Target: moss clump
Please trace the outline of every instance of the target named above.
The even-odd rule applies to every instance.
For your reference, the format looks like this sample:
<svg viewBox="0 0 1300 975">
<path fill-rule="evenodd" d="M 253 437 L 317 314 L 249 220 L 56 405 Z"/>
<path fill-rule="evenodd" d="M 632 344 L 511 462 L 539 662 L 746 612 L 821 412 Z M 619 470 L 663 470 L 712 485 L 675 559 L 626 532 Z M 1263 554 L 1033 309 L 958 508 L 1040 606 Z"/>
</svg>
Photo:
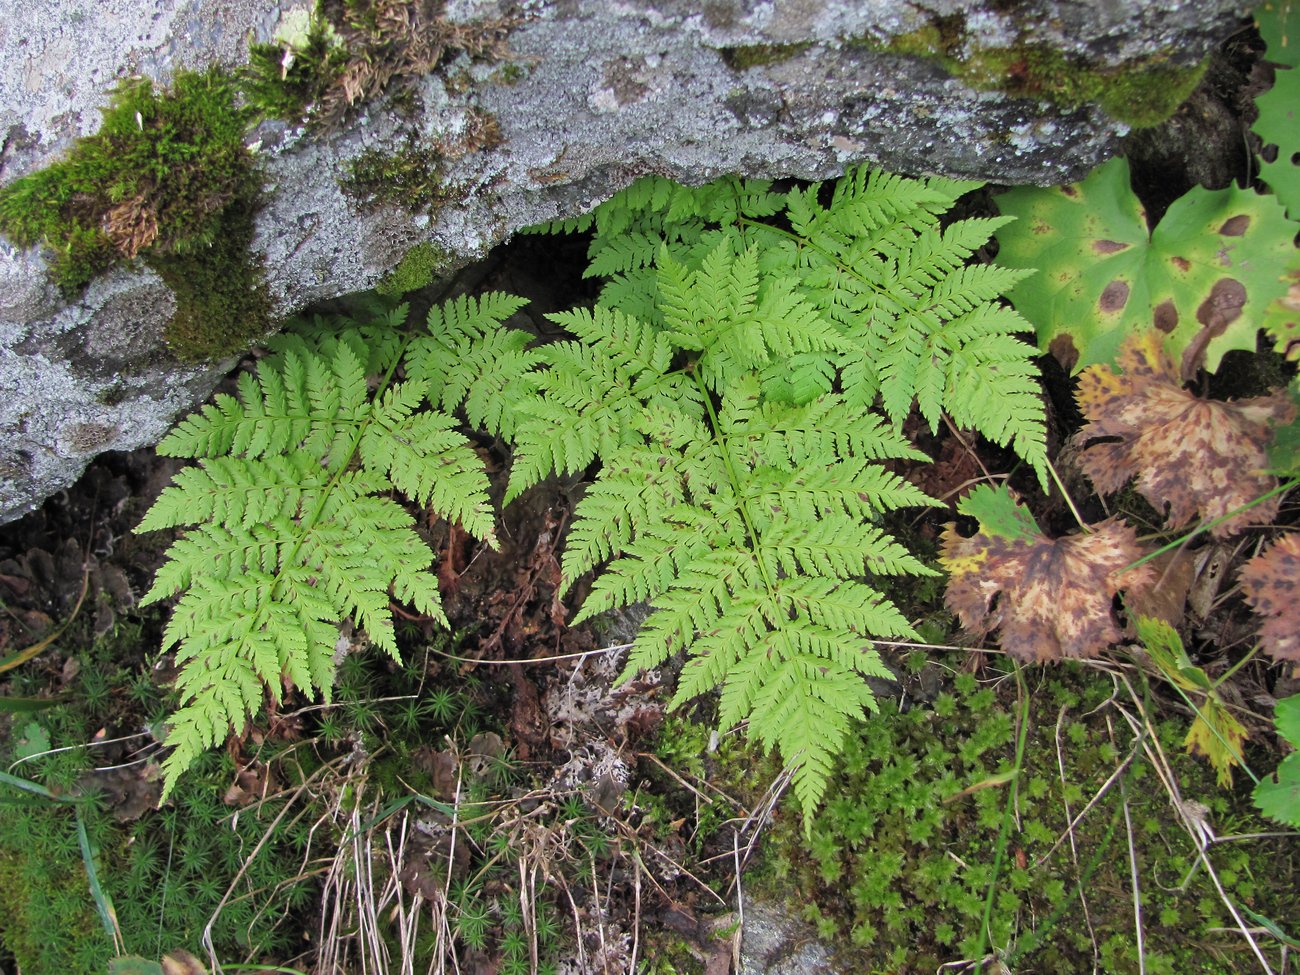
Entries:
<svg viewBox="0 0 1300 975">
<path fill-rule="evenodd" d="M 995 87 L 1013 96 L 1042 98 L 1067 108 L 1095 102 L 1110 116 L 1135 128 L 1152 127 L 1169 118 L 1194 90 L 1208 65 L 1208 60 L 1189 67 L 1177 67 L 1158 55 L 1117 67 L 1091 67 L 1045 47 L 1034 46 L 1018 49 L 978 51 L 957 74 L 972 87 Z"/>
<path fill-rule="evenodd" d="M 391 153 L 368 148 L 350 162 L 341 183 L 342 189 L 352 197 L 361 210 L 370 210 L 385 204 L 412 212 L 432 212 L 446 202 L 450 193 L 443 181 L 443 155 L 438 148 L 411 136 L 403 148 Z"/>
<path fill-rule="evenodd" d="M 154 269 L 176 290 L 177 312 L 167 336 L 181 356 L 197 359 L 232 353 L 269 328 L 268 307 L 258 267 L 246 256 L 260 184 L 244 139 L 251 115 L 236 104 L 236 83 L 222 71 L 178 73 L 170 89 L 159 92 L 147 79 L 132 79 L 116 88 L 99 131 L 76 142 L 65 159 L 0 189 L 0 230 L 21 246 L 42 245 L 51 253 L 51 277 L 65 294 L 75 295 L 95 276 L 137 256 Z"/>
<path fill-rule="evenodd" d="M 274 324 L 261 258 L 252 253 L 257 195 L 251 191 L 246 198 L 230 208 L 223 223 L 223 234 L 202 256 L 158 255 L 146 260 L 172 290 L 176 298 L 176 310 L 164 333 L 170 347 L 179 358 L 194 361 L 239 353 L 268 332 Z"/>
<path fill-rule="evenodd" d="M 852 971 L 923 972 L 994 949 L 1013 970 L 1065 973 L 1087 970 L 1099 945 L 1105 972 L 1137 973 L 1125 815 L 1132 817 L 1134 853 L 1143 891 L 1146 971 L 1226 975 L 1246 967 L 1250 953 L 1198 859 L 1195 846 L 1170 814 L 1168 797 L 1140 756 L 1109 789 L 1102 791 L 1132 743 L 1113 739 L 1106 712 L 1111 683 L 1068 670 L 1059 678 L 1041 678 L 1030 699 L 1028 744 L 1018 775 L 1013 764 L 1017 705 L 964 672 L 928 706 L 902 712 L 885 701 L 847 746 L 827 802 L 805 844 L 795 815 L 776 825 L 761 878 L 751 878 L 751 888 L 801 893 L 795 908 L 853 957 Z M 1289 915 L 1300 864 L 1295 847 L 1263 838 L 1252 844 L 1222 844 L 1208 852 L 1220 880 L 1234 901 L 1275 920 Z M 1155 728 L 1183 793 L 1205 803 L 1211 823 L 1232 823 L 1234 833 L 1267 832 L 1249 808 L 1249 797 L 1216 790 L 1213 770 L 1180 752 L 1186 724 L 1166 721 Z M 1075 822 L 1070 845 L 1060 843 L 1068 821 L 1102 790 L 1090 814 Z M 1013 787 L 1018 795 L 1003 849 L 997 848 Z M 1079 890 L 1085 891 L 1091 927 L 1082 923 Z M 925 659 L 917 654 L 908 669 L 925 669 Z"/>
<path fill-rule="evenodd" d="M 285 16 L 271 43 L 251 44 L 248 64 L 244 70 L 242 87 L 250 105 L 265 117 L 296 121 L 306 116 L 310 110 L 339 80 L 347 64 L 348 56 L 340 36 L 327 19 L 312 12 L 299 10 Z"/>
<path fill-rule="evenodd" d="M 781 62 L 794 57 L 810 47 L 810 42 L 787 44 L 758 44 L 719 48 L 719 53 L 726 65 L 736 71 L 743 71 L 753 67 L 768 65 Z"/>
<path fill-rule="evenodd" d="M 415 245 L 407 252 L 397 266 L 376 285 L 375 291 L 384 297 L 399 298 L 405 294 L 427 287 L 448 261 L 448 255 L 430 241 Z"/>
<path fill-rule="evenodd" d="M 915 30 L 880 41 L 860 41 L 870 49 L 930 60 L 973 89 L 1003 92 L 1014 97 L 1038 98 L 1069 109 L 1095 102 L 1113 118 L 1136 128 L 1152 127 L 1166 120 L 1189 96 L 1204 74 L 1209 59 L 1192 66 L 1177 67 L 1166 54 L 1156 54 L 1115 66 L 1098 66 L 1066 55 L 1042 44 L 1025 42 L 1002 48 L 982 47 L 967 32 L 963 17 L 938 17 Z"/>
<path fill-rule="evenodd" d="M 454 136 L 436 141 L 424 140 L 409 134 L 404 147 L 394 152 L 366 149 L 349 164 L 347 173 L 339 183 L 363 211 L 383 205 L 392 206 L 413 213 L 433 213 L 459 192 L 459 188 L 444 182 L 444 163 L 499 146 L 503 139 L 498 119 L 491 113 L 473 107 L 466 112 L 460 132 Z"/>
</svg>

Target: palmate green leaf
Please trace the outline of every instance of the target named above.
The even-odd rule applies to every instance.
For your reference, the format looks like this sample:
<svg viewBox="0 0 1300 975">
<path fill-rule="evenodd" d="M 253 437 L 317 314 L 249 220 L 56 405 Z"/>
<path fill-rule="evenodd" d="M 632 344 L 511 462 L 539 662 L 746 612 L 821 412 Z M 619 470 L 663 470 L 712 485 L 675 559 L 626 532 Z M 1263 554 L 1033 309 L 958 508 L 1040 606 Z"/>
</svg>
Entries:
<svg viewBox="0 0 1300 975">
<path fill-rule="evenodd" d="M 1262 779 L 1255 787 L 1253 795 L 1255 806 L 1266 815 L 1289 826 L 1300 828 L 1300 753 L 1292 753 L 1282 760 L 1273 776 Z M 1300 748 L 1300 695 L 1294 695 L 1278 701 L 1275 710 L 1275 722 L 1278 734 L 1296 748 Z"/>
<path fill-rule="evenodd" d="M 1213 372 L 1230 349 L 1254 351 L 1263 310 L 1287 292 L 1282 277 L 1295 262 L 1294 225 L 1288 221 L 1277 199 L 1233 186 L 1215 192 L 1197 187 L 1173 203 L 1153 231 L 1148 230 L 1145 214 L 1130 187 L 1127 161 L 1119 157 L 1098 168 L 1082 183 L 1058 189 L 1016 188 L 998 198 L 1000 209 L 1020 219 L 998 233 L 1000 265 L 1041 271 L 1017 285 L 1009 295 L 1015 307 L 1036 327 L 1040 349 L 1053 352 L 1076 371 L 1094 363 L 1113 363 L 1123 338 L 1154 327 L 1166 335 L 1166 346 L 1188 378 L 1202 365 Z"/>
<path fill-rule="evenodd" d="M 958 503 L 958 512 L 978 520 L 982 532 L 990 536 L 1015 541 L 1035 542 L 1042 534 L 1030 511 L 1020 502 L 1016 500 L 1005 486 L 996 488 L 981 483 L 970 490 Z"/>
<path fill-rule="evenodd" d="M 1286 208 L 1289 216 L 1294 220 L 1300 220 L 1300 161 L 1296 158 L 1300 150 L 1300 66 L 1275 71 L 1273 87 L 1256 98 L 1259 116 L 1252 129 L 1260 138 L 1267 155 L 1259 161 L 1260 176 Z"/>
</svg>

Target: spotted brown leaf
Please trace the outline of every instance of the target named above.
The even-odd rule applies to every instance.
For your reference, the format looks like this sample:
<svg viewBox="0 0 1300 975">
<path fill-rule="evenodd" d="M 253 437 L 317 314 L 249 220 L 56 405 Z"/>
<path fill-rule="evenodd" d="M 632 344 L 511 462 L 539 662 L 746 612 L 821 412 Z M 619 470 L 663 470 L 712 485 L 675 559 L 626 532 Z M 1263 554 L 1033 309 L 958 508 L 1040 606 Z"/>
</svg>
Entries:
<svg viewBox="0 0 1300 975">
<path fill-rule="evenodd" d="M 1132 528 L 1116 518 L 1094 525 L 1089 533 L 1051 539 L 1036 531 L 1004 532 L 980 516 L 980 528 L 974 536 L 963 538 L 952 524 L 944 531 L 941 561 L 951 575 L 944 600 L 966 628 L 979 637 L 999 628 L 1001 646 L 1009 655 L 1026 662 L 1095 657 L 1123 636 L 1111 603 L 1120 590 L 1146 589 L 1155 579 L 1150 564 L 1129 568 L 1142 554 Z M 965 502 L 958 509 L 973 514 Z M 987 507 L 988 495 L 976 509 Z"/>
<path fill-rule="evenodd" d="M 1290 422 L 1296 410 L 1286 393 L 1233 401 L 1207 400 L 1184 389 L 1177 368 L 1154 331 L 1127 339 L 1118 356 L 1119 373 L 1104 365 L 1090 367 L 1081 374 L 1076 399 L 1090 422 L 1080 433 L 1080 465 L 1100 493 L 1113 494 L 1136 476 L 1136 488 L 1158 511 L 1167 508 L 1170 527 L 1181 527 L 1198 514 L 1207 520 L 1222 517 L 1277 488 L 1277 478 L 1268 472 L 1268 451 L 1275 425 Z M 1279 499 L 1273 497 L 1218 524 L 1211 533 L 1226 538 L 1252 523 L 1267 522 L 1276 513 Z"/>
<path fill-rule="evenodd" d="M 1265 619 L 1259 634 L 1262 647 L 1277 660 L 1300 663 L 1300 534 L 1293 533 L 1284 536 L 1243 566 L 1239 574 L 1242 591 L 1255 612 Z"/>
</svg>

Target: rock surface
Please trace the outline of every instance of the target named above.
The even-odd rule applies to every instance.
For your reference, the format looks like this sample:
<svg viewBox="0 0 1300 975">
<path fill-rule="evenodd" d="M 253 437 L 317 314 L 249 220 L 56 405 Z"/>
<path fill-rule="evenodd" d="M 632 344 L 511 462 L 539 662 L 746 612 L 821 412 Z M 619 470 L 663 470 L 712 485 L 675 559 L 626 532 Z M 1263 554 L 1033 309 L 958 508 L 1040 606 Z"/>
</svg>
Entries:
<svg viewBox="0 0 1300 975">
<path fill-rule="evenodd" d="M 464 59 L 420 86 L 424 110 L 409 120 L 376 103 L 328 137 L 269 122 L 256 132 L 268 193 L 256 236 L 278 313 L 372 286 L 414 244 L 431 240 L 453 265 L 479 256 L 522 226 L 584 211 L 647 172 L 696 183 L 730 172 L 773 177 L 829 178 L 858 160 L 896 170 L 1047 184 L 1075 179 L 1114 151 L 1125 129 L 1093 104 L 1067 108 L 968 88 L 933 61 L 883 52 L 891 38 L 955 17 L 981 45 L 1036 43 L 1108 66 L 1166 51 L 1175 66 L 1195 64 L 1234 26 L 1238 8 L 1225 0 L 1119 0 L 1103 4 L 1040 0 L 978 8 L 943 0 L 921 7 L 903 0 L 851 3 L 846 0 L 716 0 L 703 4 L 678 0 L 524 0 L 508 41 L 516 71 Z M 166 286 L 146 270 L 121 270 L 97 280 L 75 301 L 66 301 L 45 281 L 43 258 L 0 243 L 0 522 L 14 518 L 73 481 L 98 452 L 154 443 L 181 412 L 207 395 L 228 363 L 201 368 L 176 364 L 159 338 L 173 304 Z M 50 163 L 76 138 L 98 128 L 98 109 L 116 80 L 136 72 L 163 81 L 177 68 L 241 62 L 250 38 L 269 39 L 282 10 L 267 0 L 62 0 L 0 0 L 0 184 Z M 360 214 L 338 185 L 346 163 L 367 147 L 393 151 L 410 136 L 454 143 L 472 111 L 494 115 L 504 138 L 499 146 L 450 161 L 445 175 L 452 200 L 432 213 L 383 208 Z M 496 4 L 458 0 L 447 6 L 448 18 L 469 21 L 503 14 Z"/>
<path fill-rule="evenodd" d="M 818 938 L 812 926 L 794 917 L 778 905 L 752 900 L 745 908 L 740 954 L 740 975 L 838 975 L 842 971 L 832 960 L 830 946 Z"/>
</svg>

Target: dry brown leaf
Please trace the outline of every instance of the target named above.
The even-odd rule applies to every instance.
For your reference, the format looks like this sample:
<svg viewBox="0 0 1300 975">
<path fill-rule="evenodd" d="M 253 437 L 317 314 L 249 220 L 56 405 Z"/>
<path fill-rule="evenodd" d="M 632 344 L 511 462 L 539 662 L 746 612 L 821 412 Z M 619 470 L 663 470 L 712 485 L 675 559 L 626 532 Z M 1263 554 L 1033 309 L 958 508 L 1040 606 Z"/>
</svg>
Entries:
<svg viewBox="0 0 1300 975">
<path fill-rule="evenodd" d="M 995 536 L 980 532 L 966 539 L 951 525 L 944 531 L 942 561 L 950 573 L 945 601 L 966 628 L 980 637 L 1000 627 L 1000 642 L 1004 652 L 1027 663 L 1096 656 L 1123 637 L 1111 605 L 1118 590 L 1142 590 L 1154 583 L 1154 571 L 1148 562 L 1131 570 L 1126 568 L 1142 556 L 1133 528 L 1116 518 L 1094 525 L 1092 532 L 1053 540 L 1038 533 L 1033 539 Z"/>
<path fill-rule="evenodd" d="M 1290 422 L 1296 412 L 1286 393 L 1229 402 L 1202 399 L 1184 389 L 1176 366 L 1163 348 L 1160 336 L 1153 332 L 1128 340 L 1118 356 L 1122 375 L 1101 364 L 1081 373 L 1077 397 L 1080 407 L 1091 422 L 1078 434 L 1085 447 L 1078 461 L 1099 492 L 1112 495 L 1136 475 L 1136 488 L 1158 511 L 1167 508 L 1171 528 L 1188 523 L 1198 513 L 1205 519 L 1219 518 L 1276 488 L 1277 479 L 1265 472 L 1272 425 Z M 1251 524 L 1269 521 L 1276 513 L 1280 499 L 1274 497 L 1212 528 L 1213 535 L 1226 538 Z"/>
<path fill-rule="evenodd" d="M 1242 567 L 1239 578 L 1242 590 L 1255 612 L 1265 619 L 1259 634 L 1262 647 L 1277 660 L 1300 664 L 1300 533 L 1292 533 L 1281 538 Z"/>
<path fill-rule="evenodd" d="M 195 956 L 184 950 L 175 950 L 164 955 L 162 959 L 162 969 L 165 975 L 207 975 L 207 970 Z"/>
</svg>

